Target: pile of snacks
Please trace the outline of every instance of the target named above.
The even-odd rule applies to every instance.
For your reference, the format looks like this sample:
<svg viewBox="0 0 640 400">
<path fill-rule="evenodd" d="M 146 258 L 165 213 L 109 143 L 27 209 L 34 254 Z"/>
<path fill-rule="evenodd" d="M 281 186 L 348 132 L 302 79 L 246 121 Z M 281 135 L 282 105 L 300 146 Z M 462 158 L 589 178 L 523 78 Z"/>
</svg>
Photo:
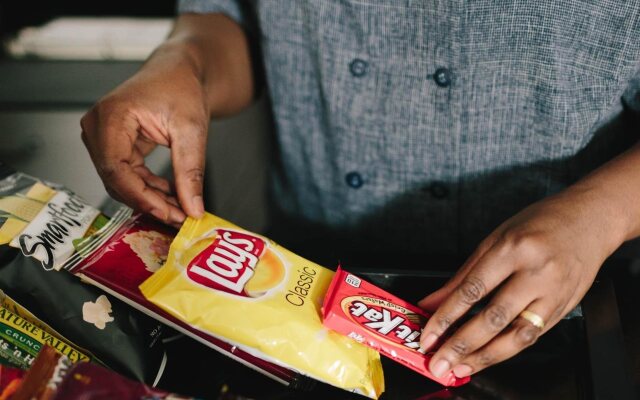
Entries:
<svg viewBox="0 0 640 400">
<path fill-rule="evenodd" d="M 149 383 L 157 381 L 162 374 L 165 352 L 162 345 L 163 325 L 95 287 L 81 283 L 75 276 L 54 270 L 78 251 L 79 242 L 104 228 L 110 220 L 64 187 L 39 180 L 18 172 L 12 173 L 5 168 L 6 176 L 0 176 L 0 244 L 0 284 L 2 291 L 2 323 L 6 327 L 3 338 L 6 348 L 15 347 L 13 352 L 0 352 L 0 358 L 10 365 L 27 369 L 45 342 L 74 361 L 90 361 L 105 365 L 133 378 Z"/>
<path fill-rule="evenodd" d="M 0 366 L 0 398 L 69 399 L 100 392 L 111 398 L 168 398 L 169 394 L 131 381 L 105 370 L 104 366 L 153 387 L 160 381 L 167 362 L 162 336 L 174 329 L 287 386 L 304 387 L 311 378 L 376 399 L 384 392 L 384 380 L 378 350 L 432 379 L 426 368 L 429 356 L 418 352 L 417 343 L 426 314 L 365 282 L 355 288 L 356 277 L 339 270 L 337 274 L 295 254 L 264 237 L 245 230 L 209 213 L 199 220 L 188 218 L 179 231 L 123 207 L 109 218 L 65 188 L 0 168 L 0 289 Z M 454 386 L 467 382 L 450 376 L 437 382 Z M 373 329 L 372 325 L 392 326 L 387 332 Z M 381 320 L 362 321 L 379 313 Z"/>
</svg>

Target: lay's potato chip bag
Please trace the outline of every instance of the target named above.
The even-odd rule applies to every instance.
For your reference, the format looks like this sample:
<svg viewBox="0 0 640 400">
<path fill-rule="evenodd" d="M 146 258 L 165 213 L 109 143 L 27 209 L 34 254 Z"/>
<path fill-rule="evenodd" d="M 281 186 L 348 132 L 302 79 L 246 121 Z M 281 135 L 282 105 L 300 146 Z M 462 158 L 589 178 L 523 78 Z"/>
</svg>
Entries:
<svg viewBox="0 0 640 400">
<path fill-rule="evenodd" d="M 140 286 L 142 293 L 152 302 L 195 328 L 234 344 L 255 355 L 343 389 L 376 398 L 384 391 L 384 379 L 378 353 L 348 338 L 323 328 L 320 309 L 323 299 L 334 273 L 283 248 L 266 238 L 249 232 L 208 213 L 199 220 L 188 218 L 171 245 L 166 264 Z"/>
</svg>

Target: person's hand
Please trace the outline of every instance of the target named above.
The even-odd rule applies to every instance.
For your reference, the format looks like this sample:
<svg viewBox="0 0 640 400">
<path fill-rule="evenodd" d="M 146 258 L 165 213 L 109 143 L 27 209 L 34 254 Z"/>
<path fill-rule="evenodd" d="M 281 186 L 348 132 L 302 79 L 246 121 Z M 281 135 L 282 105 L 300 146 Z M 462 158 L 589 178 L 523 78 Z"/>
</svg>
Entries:
<svg viewBox="0 0 640 400">
<path fill-rule="evenodd" d="M 203 214 L 202 186 L 209 115 L 203 86 L 193 70 L 187 63 L 168 62 L 161 68 L 146 68 L 99 101 L 81 120 L 82 138 L 109 194 L 114 198 L 140 211 L 151 214 L 159 220 L 177 226 L 184 220 L 186 213 L 197 218 Z M 145 165 L 144 157 L 154 149 L 158 145 L 170 147 L 175 181 L 175 188 L 165 179 L 152 173 Z"/>
<path fill-rule="evenodd" d="M 105 186 L 111 196 L 140 211 L 151 214 L 160 220 L 178 227 L 187 215 L 198 218 L 204 213 L 202 189 L 207 131 L 210 117 L 232 115 L 251 103 L 254 94 L 253 77 L 248 40 L 241 26 L 221 13 L 201 14 L 184 14 L 178 17 L 168 40 L 155 51 L 137 74 L 98 102 L 81 120 L 82 138 Z M 144 164 L 144 157 L 157 145 L 168 146 L 171 151 L 175 188 L 166 180 L 152 173 Z"/>
<path fill-rule="evenodd" d="M 605 199 L 587 190 L 572 190 L 534 204 L 502 224 L 483 242 L 453 278 L 442 288 L 423 299 L 419 304 L 423 309 L 435 311 L 425 326 L 421 338 L 421 348 L 428 351 L 437 342 L 442 344 L 432 357 L 429 367 L 434 375 L 441 376 L 452 370 L 457 377 L 464 377 L 511 357 L 535 342 L 538 337 L 552 327 L 577 305 L 593 282 L 597 272 L 606 258 L 622 243 L 619 220 Z M 488 304 L 476 315 L 452 332 L 450 328 L 478 302 L 486 297 L 490 297 Z M 520 315 L 525 309 L 536 314 L 544 320 L 544 327 L 538 327 Z"/>
</svg>

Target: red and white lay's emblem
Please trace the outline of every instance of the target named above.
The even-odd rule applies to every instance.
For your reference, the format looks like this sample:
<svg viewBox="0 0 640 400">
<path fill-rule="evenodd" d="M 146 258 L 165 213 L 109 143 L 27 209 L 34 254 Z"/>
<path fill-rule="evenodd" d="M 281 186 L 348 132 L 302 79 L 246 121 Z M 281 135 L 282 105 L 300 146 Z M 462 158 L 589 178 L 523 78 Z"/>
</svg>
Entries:
<svg viewBox="0 0 640 400">
<path fill-rule="evenodd" d="M 249 297 L 245 290 L 245 286 L 253 275 L 257 264 L 266 247 L 265 241 L 258 237 L 241 232 L 221 229 L 217 229 L 216 238 L 213 243 L 206 248 L 191 261 L 187 268 L 187 275 L 192 281 L 210 288 L 245 297 Z"/>
</svg>

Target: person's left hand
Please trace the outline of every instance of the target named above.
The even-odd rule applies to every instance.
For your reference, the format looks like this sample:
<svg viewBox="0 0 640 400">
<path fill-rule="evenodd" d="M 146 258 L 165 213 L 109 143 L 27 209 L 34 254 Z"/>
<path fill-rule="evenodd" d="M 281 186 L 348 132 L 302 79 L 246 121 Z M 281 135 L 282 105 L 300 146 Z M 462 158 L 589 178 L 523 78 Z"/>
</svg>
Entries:
<svg viewBox="0 0 640 400">
<path fill-rule="evenodd" d="M 452 370 L 457 377 L 465 377 L 513 356 L 536 341 L 538 337 L 552 327 L 577 305 L 591 285 L 602 263 L 622 242 L 619 218 L 606 200 L 588 189 L 579 189 L 565 192 L 530 206 L 498 227 L 478 248 L 458 272 L 445 286 L 423 299 L 418 305 L 427 310 L 435 310 L 422 332 L 421 347 L 428 351 L 445 333 L 451 334 L 434 354 L 428 366 L 435 376 L 441 376 Z M 476 303 L 495 291 L 488 303 L 479 313 L 453 332 L 448 329 Z M 544 327 L 540 328 L 520 316 L 525 309 L 543 318 Z"/>
</svg>

